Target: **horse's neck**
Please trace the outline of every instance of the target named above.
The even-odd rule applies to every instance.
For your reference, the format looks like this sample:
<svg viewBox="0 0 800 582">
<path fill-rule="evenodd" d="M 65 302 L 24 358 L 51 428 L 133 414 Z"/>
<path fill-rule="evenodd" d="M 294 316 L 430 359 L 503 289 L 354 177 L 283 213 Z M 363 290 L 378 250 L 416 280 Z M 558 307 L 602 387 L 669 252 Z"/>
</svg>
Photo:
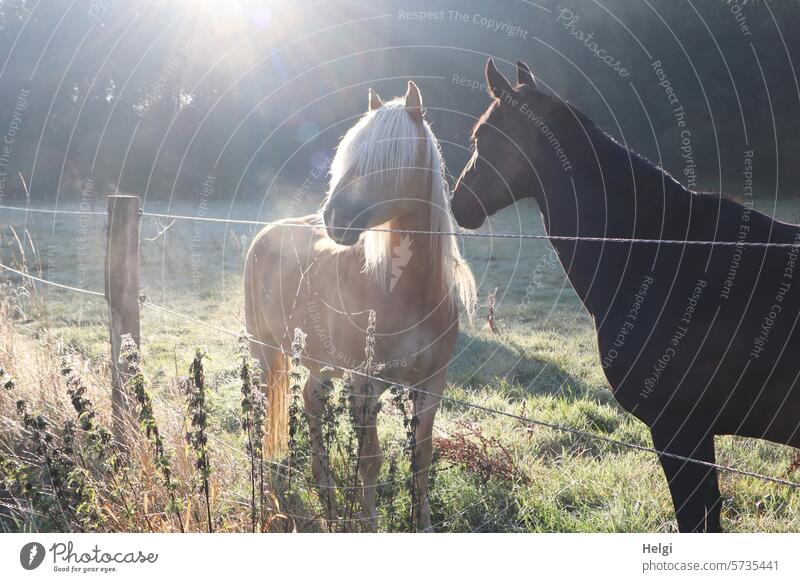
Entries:
<svg viewBox="0 0 800 582">
<path fill-rule="evenodd" d="M 425 253 L 429 256 L 434 256 L 434 249 L 440 247 L 437 243 L 436 235 L 427 233 L 431 231 L 431 221 L 430 210 L 427 206 L 420 210 L 392 220 L 390 229 L 400 231 L 419 231 L 419 233 L 393 232 L 390 237 L 391 241 L 392 249 L 398 248 L 398 245 L 406 245 L 409 243 L 403 241 L 410 241 L 412 252 L 417 253 Z M 422 261 L 415 261 L 416 264 Z"/>
<path fill-rule="evenodd" d="M 430 204 L 426 204 L 420 210 L 395 219 L 389 225 L 389 229 L 401 231 L 422 231 L 418 233 L 391 232 L 390 243 L 392 251 L 392 266 L 403 273 L 397 280 L 396 286 L 409 286 L 419 292 L 434 291 L 445 288 L 442 255 L 444 247 L 437 234 L 429 233 L 432 225 Z"/>
<path fill-rule="evenodd" d="M 683 204 L 688 191 L 672 178 L 600 132 L 593 137 L 593 148 L 586 144 L 587 151 L 581 151 L 573 173 L 550 185 L 550 195 L 541 207 L 546 231 L 552 235 L 587 237 L 653 238 L 660 236 L 665 209 L 676 204 Z M 598 277 L 608 280 L 616 280 L 632 267 L 627 245 L 601 245 L 600 243 L 557 240 L 551 242 L 575 290 L 593 315 L 601 315 L 608 306 L 614 286 L 598 284 Z"/>
</svg>

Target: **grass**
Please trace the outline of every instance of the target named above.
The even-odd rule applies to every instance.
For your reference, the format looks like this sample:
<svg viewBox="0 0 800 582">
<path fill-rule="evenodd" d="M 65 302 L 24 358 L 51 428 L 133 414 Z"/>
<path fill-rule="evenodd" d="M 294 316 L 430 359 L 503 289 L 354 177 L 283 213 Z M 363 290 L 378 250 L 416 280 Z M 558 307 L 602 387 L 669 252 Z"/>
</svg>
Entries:
<svg viewBox="0 0 800 582">
<path fill-rule="evenodd" d="M 510 418 L 483 413 L 459 404 L 444 402 L 434 431 L 440 453 L 435 464 L 431 505 L 437 531 L 498 531 L 665 532 L 676 528 L 665 480 L 655 456 L 545 428 L 524 426 Z M 464 246 L 484 298 L 497 287 L 495 317 L 500 333 L 491 333 L 482 311 L 474 326 L 464 323 L 452 364 L 448 397 L 646 446 L 652 445 L 647 428 L 616 405 L 606 385 L 597 356 L 592 324 L 545 241 L 465 239 Z M 167 451 L 171 454 L 186 530 L 205 531 L 207 505 L 214 507 L 216 531 L 250 531 L 250 475 L 240 419 L 241 386 L 235 338 L 146 308 L 142 314 L 142 363 Z M 0 365 L 16 378 L 19 394 L 60 421 L 72 414 L 53 353 L 63 345 L 79 358 L 101 419 L 109 421 L 107 313 L 103 298 L 83 297 L 37 285 L 35 293 L 16 302 L 23 309 L 4 313 L 0 338 Z M 151 301 L 236 333 L 243 327 L 241 279 L 243 253 L 253 232 L 248 228 L 177 222 L 158 237 L 165 225 L 144 219 L 141 255 L 143 291 Z M 27 227 L 37 251 L 27 248 L 26 267 L 48 279 L 102 290 L 103 218 L 90 218 L 84 230 L 76 219 L 31 214 L 26 225 L 20 215 L 11 222 L 18 234 Z M 723 527 L 728 531 L 800 531 L 800 496 L 786 488 L 746 477 L 721 473 Z M 185 403 L 177 377 L 187 375 L 199 344 L 208 351 L 204 364 L 210 480 L 208 499 L 191 486 L 196 459 L 184 444 Z M 387 457 L 379 482 L 394 479 L 400 486 L 384 486 L 379 493 L 382 530 L 406 529 L 408 461 L 400 451 L 406 437 L 401 415 L 386 403 L 380 418 L 380 431 Z M 269 465 L 267 511 L 274 518 L 267 530 L 328 531 L 317 494 L 306 481 L 294 480 L 287 498 L 285 474 Z M 776 476 L 785 476 L 795 451 L 760 441 L 727 437 L 718 439 L 718 462 Z M 156 473 L 143 452 L 132 476 L 143 493 L 132 500 L 156 530 L 176 530 L 179 524 L 168 514 Z M 535 206 L 523 203 L 500 214 L 490 225 L 495 232 L 542 232 Z M 18 447 L 21 429 L 9 395 L 0 393 L 0 450 Z M 2 232 L 2 261 L 20 261 L 17 245 L 6 226 Z M 107 530 L 148 529 L 144 520 L 105 521 Z M 779 218 L 797 221 L 797 203 L 780 203 L 774 211 Z M 486 457 L 470 463 L 456 453 L 470 442 Z M 237 205 L 232 218 L 256 216 L 259 209 Z M 32 519 L 15 527 L 47 530 L 47 523 Z M 208 216 L 227 216 L 230 208 L 211 205 Z M 198 209 L 184 206 L 169 208 L 172 213 L 195 215 Z M 286 215 L 286 208 L 276 208 L 263 219 Z M 308 447 L 300 434 L 298 447 Z M 497 468 L 509 463 L 511 473 Z"/>
</svg>

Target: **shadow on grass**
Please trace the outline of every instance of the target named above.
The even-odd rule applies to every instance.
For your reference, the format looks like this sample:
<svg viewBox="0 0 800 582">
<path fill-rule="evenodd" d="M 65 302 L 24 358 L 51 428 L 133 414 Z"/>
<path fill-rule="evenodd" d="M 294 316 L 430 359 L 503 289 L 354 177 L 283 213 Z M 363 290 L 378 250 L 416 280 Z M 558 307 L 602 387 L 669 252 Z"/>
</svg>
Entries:
<svg viewBox="0 0 800 582">
<path fill-rule="evenodd" d="M 523 399 L 528 396 L 545 394 L 559 397 L 569 401 L 593 401 L 604 405 L 614 400 L 606 388 L 590 382 L 567 367 L 570 358 L 555 357 L 551 352 L 538 353 L 535 349 L 521 347 L 499 335 L 484 333 L 473 335 L 462 333 L 459 337 L 454 357 L 449 366 L 449 380 L 451 384 L 458 384 L 468 388 L 479 388 L 504 384 L 508 389 L 510 397 Z"/>
</svg>

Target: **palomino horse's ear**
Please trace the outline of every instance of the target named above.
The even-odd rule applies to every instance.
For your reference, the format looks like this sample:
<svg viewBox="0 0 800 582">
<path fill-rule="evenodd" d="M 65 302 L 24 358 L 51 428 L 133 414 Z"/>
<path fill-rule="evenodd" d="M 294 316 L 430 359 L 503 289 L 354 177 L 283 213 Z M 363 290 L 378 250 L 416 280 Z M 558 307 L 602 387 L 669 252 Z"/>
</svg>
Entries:
<svg viewBox="0 0 800 582">
<path fill-rule="evenodd" d="M 383 106 L 383 102 L 377 92 L 376 93 L 371 87 L 369 90 L 369 102 L 368 111 L 373 111 L 378 109 Z"/>
<path fill-rule="evenodd" d="M 486 67 L 486 78 L 489 94 L 494 97 L 501 100 L 515 93 L 509 82 L 497 69 L 494 63 L 493 59 L 489 58 Z"/>
<path fill-rule="evenodd" d="M 518 84 L 523 85 L 527 85 L 532 87 L 536 87 L 536 83 L 533 75 L 529 67 L 525 62 L 521 61 L 517 61 L 517 80 Z"/>
<path fill-rule="evenodd" d="M 414 121 L 421 124 L 423 121 L 422 99 L 420 91 L 416 84 L 412 81 L 409 81 L 407 91 L 405 95 L 405 106 Z"/>
</svg>

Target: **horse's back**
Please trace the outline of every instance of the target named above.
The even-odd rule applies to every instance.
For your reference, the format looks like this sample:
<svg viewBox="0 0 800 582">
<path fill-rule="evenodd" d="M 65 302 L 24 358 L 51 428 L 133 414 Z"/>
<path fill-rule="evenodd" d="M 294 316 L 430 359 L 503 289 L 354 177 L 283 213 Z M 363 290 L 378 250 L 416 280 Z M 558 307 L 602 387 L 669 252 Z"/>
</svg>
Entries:
<svg viewBox="0 0 800 582">
<path fill-rule="evenodd" d="M 619 402 L 647 423 L 664 422 L 667 417 L 684 418 L 690 413 L 718 433 L 765 437 L 784 442 L 791 441 L 789 428 L 800 415 L 800 390 L 795 388 L 800 370 L 800 281 L 794 281 L 800 243 L 800 229 L 730 201 L 696 194 L 682 224 L 677 226 L 686 240 L 735 241 L 746 243 L 780 243 L 793 246 L 774 247 L 739 245 L 642 245 L 634 250 L 618 292 L 606 313 L 598 337 L 605 372 Z M 676 230 L 663 238 L 676 237 Z"/>
<path fill-rule="evenodd" d="M 290 290 L 295 295 L 294 288 L 303 271 L 307 269 L 310 258 L 310 248 L 321 237 L 315 214 L 302 217 L 285 219 L 271 224 L 262 229 L 254 238 L 247 253 L 244 274 L 245 296 L 245 311 L 248 321 L 248 327 L 256 330 L 262 335 L 269 335 L 281 340 L 271 324 L 274 319 L 272 312 L 281 310 L 280 300 Z"/>
<path fill-rule="evenodd" d="M 314 214 L 300 217 L 282 219 L 274 222 L 265 227 L 255 236 L 248 252 L 247 263 L 253 262 L 253 266 L 267 257 L 293 252 L 306 245 L 309 241 L 321 238 L 321 231 L 324 227 L 320 224 L 318 216 Z"/>
</svg>

